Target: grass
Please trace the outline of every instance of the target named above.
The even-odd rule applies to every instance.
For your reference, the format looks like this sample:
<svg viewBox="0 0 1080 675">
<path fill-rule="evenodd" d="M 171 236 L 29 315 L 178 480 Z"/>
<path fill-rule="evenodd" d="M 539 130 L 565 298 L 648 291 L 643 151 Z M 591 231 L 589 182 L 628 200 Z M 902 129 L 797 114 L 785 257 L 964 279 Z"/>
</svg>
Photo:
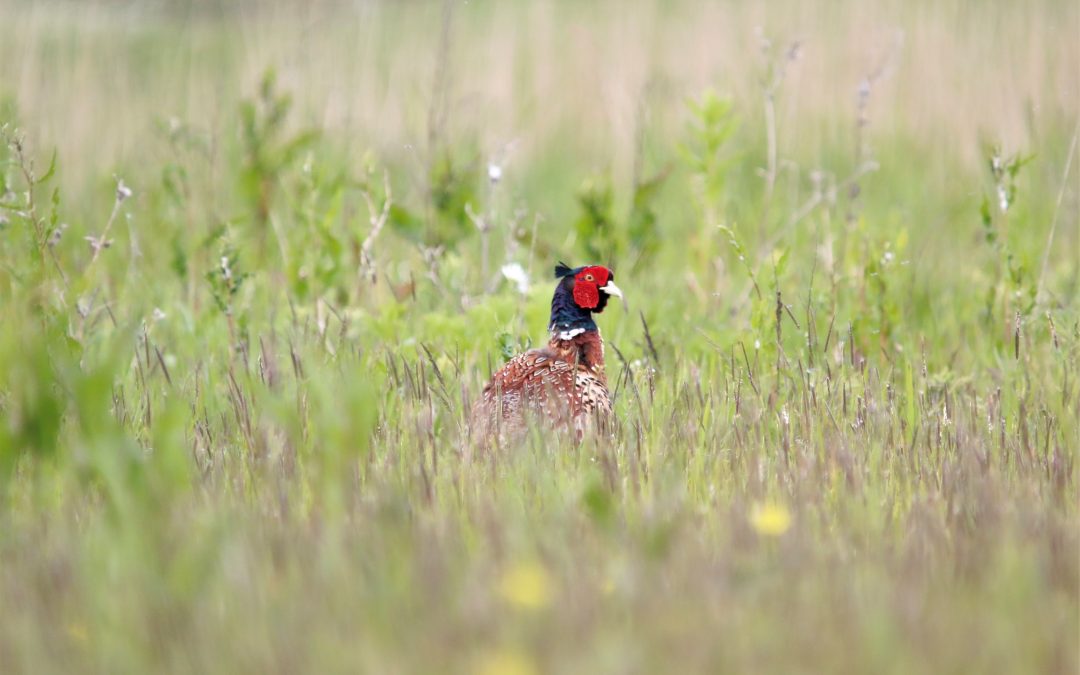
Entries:
<svg viewBox="0 0 1080 675">
<path fill-rule="evenodd" d="M 1080 625 L 1080 544 L 1076 459 L 1080 435 L 1080 344 L 1076 44 L 1072 3 L 889 3 L 593 6 L 501 3 L 254 6 L 0 2 L 0 462 L 0 668 L 4 672 L 924 672 L 1077 672 Z M 489 373 L 509 354 L 543 340 L 555 261 L 610 263 L 631 303 L 600 316 L 619 426 L 613 436 L 574 443 L 539 429 L 515 447 L 482 448 L 468 439 L 467 412 Z M 532 282 L 523 290 L 500 272 L 518 263 Z"/>
</svg>

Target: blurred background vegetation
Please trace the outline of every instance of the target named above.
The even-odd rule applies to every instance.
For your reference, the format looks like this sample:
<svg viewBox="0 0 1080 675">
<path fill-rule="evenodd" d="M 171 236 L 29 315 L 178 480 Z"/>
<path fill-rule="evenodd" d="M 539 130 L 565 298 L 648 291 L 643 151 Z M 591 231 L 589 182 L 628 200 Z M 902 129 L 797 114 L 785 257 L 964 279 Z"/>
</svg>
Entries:
<svg viewBox="0 0 1080 675">
<path fill-rule="evenodd" d="M 1075 672 L 1080 665 L 1080 550 L 1076 458 L 1080 437 L 1079 8 L 1075 2 L 436 2 L 0 2 L 0 669 L 4 672 L 645 672 L 672 671 Z M 515 448 L 481 449 L 468 439 L 467 408 L 499 360 L 544 338 L 554 262 L 609 264 L 631 303 L 601 316 L 620 430 L 579 447 L 542 429 Z"/>
</svg>

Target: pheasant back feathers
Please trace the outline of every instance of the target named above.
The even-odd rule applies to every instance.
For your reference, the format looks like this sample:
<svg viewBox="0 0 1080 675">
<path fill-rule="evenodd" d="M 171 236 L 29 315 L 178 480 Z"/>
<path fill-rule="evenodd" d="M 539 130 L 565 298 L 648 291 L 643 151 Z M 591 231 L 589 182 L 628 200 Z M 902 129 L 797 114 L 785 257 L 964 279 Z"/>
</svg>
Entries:
<svg viewBox="0 0 1080 675">
<path fill-rule="evenodd" d="M 575 343 L 576 339 L 568 341 L 555 339 L 547 348 L 528 351 L 513 358 L 491 377 L 473 411 L 474 426 L 482 435 L 516 433 L 522 431 L 530 418 L 573 429 L 580 436 L 595 421 L 605 420 L 611 413 L 612 408 L 602 364 L 584 362 L 579 356 L 570 357 L 566 348 L 559 349 L 559 343 Z"/>
</svg>

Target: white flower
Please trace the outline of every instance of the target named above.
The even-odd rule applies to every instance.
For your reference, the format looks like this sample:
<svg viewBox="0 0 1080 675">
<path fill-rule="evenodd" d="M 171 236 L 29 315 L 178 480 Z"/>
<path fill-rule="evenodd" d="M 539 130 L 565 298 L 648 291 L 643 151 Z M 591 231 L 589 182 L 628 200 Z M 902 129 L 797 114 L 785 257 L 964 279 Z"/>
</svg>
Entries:
<svg viewBox="0 0 1080 675">
<path fill-rule="evenodd" d="M 519 292 L 523 294 L 527 293 L 530 287 L 530 281 L 527 273 L 519 263 L 509 263 L 501 266 L 501 272 L 505 278 L 515 284 Z"/>
<path fill-rule="evenodd" d="M 502 176 L 503 172 L 502 168 L 493 162 L 488 164 L 488 174 L 489 180 L 493 183 L 498 183 Z"/>
<path fill-rule="evenodd" d="M 116 199 L 119 203 L 132 196 L 132 190 L 126 185 L 122 179 L 119 179 L 117 184 L 116 193 Z"/>
</svg>

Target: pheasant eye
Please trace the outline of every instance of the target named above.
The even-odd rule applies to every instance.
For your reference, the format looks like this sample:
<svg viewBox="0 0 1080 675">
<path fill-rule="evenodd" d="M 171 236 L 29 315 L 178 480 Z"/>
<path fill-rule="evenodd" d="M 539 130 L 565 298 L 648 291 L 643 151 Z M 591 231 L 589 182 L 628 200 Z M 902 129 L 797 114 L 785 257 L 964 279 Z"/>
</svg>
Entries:
<svg viewBox="0 0 1080 675">
<path fill-rule="evenodd" d="M 584 278 L 586 282 L 594 282 L 595 280 L 594 275 L 590 274 L 586 274 Z"/>
</svg>

